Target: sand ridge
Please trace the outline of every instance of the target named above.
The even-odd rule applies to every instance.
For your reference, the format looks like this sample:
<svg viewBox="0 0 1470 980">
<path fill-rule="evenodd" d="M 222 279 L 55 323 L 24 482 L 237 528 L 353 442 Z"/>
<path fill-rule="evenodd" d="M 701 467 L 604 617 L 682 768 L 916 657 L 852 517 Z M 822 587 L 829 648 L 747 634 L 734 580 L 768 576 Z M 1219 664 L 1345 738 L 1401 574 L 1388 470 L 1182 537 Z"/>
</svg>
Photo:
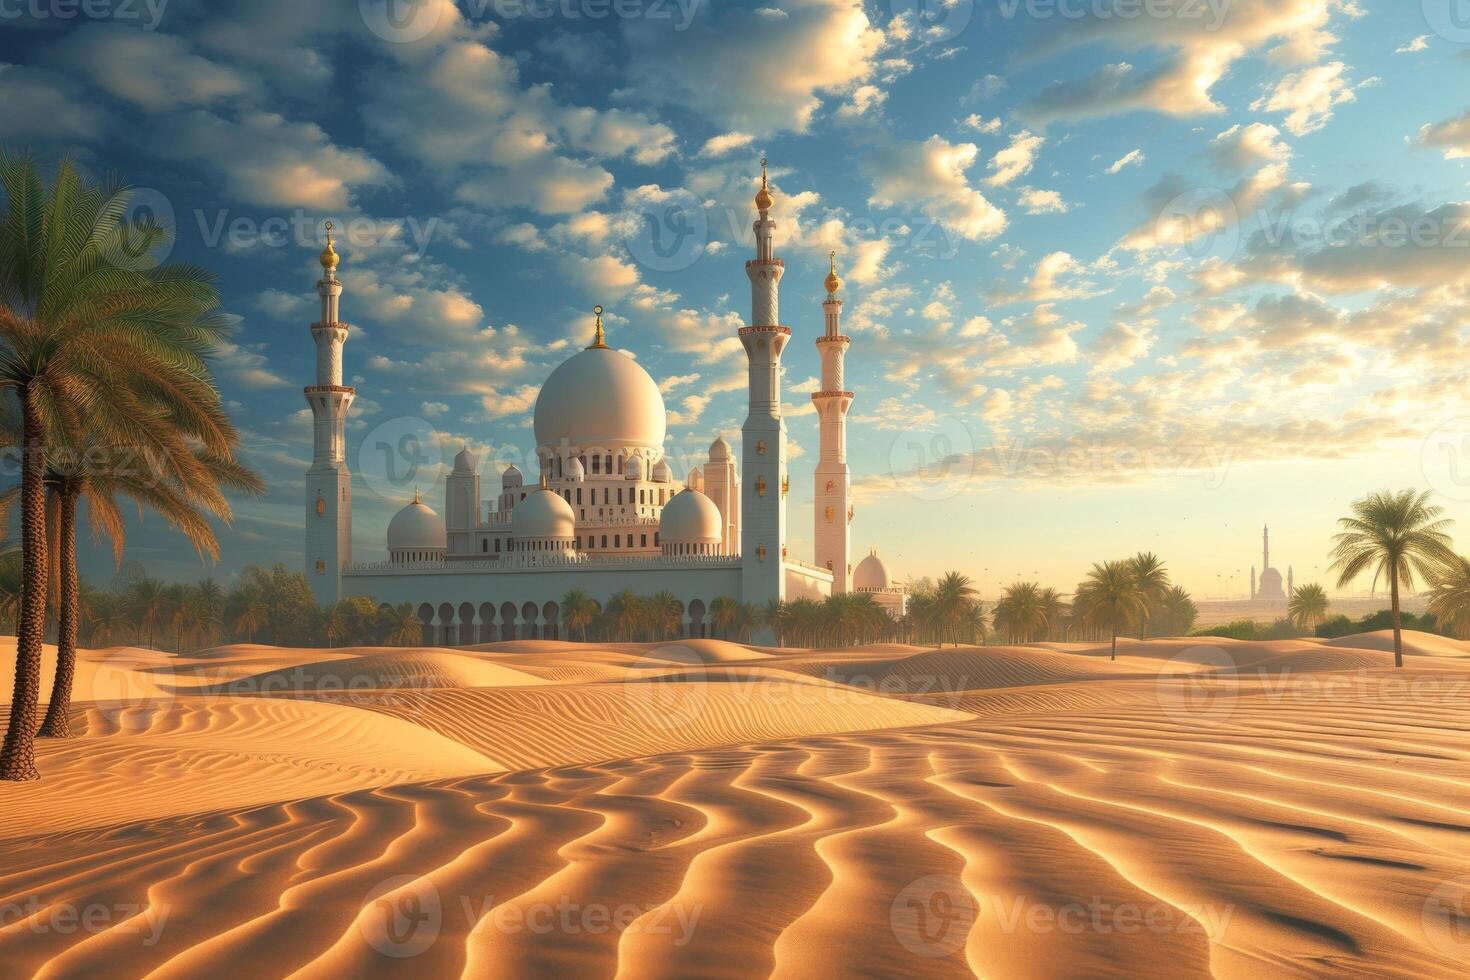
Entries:
<svg viewBox="0 0 1470 980">
<path fill-rule="evenodd" d="M 129 648 L 83 652 L 73 712 L 78 738 L 40 746 L 41 782 L 0 788 L 0 955 L 17 975 L 352 975 L 1218 977 L 1303 976 L 1463 977 L 1470 962 L 1470 786 L 1470 645 L 1410 633 L 1408 667 L 1396 672 L 1379 635 L 1333 641 L 1123 640 L 1115 663 L 1101 644 L 783 652 L 716 642 L 592 645 L 526 642 L 460 648 L 290 650 L 240 644 L 180 657 Z M 66 915 L 86 913 L 92 925 L 68 928 Z"/>
</svg>

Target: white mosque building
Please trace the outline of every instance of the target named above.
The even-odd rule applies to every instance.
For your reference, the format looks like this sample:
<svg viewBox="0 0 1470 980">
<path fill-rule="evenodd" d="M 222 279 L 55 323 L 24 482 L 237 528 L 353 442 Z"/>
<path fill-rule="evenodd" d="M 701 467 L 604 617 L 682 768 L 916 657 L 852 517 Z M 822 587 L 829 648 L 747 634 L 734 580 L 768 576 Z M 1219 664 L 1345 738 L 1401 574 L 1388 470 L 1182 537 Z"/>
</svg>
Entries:
<svg viewBox="0 0 1470 980">
<path fill-rule="evenodd" d="M 551 371 L 533 409 L 538 477 L 531 484 L 514 464 L 503 471 L 494 501 L 482 497 L 480 463 L 466 447 L 446 479 L 443 517 L 417 495 L 388 523 L 386 563 L 352 562 L 351 477 L 346 463 L 345 420 L 356 390 L 343 384 L 343 347 L 351 328 L 338 317 L 342 289 L 330 233 L 321 257 L 321 319 L 310 327 L 316 346 L 317 382 L 304 391 L 314 417 L 314 455 L 306 480 L 305 565 L 318 602 L 362 594 L 386 604 L 413 603 L 426 626 L 426 640 L 447 645 L 560 636 L 560 598 L 579 588 L 601 604 L 624 589 L 644 596 L 667 590 L 681 601 L 685 636 L 708 635 L 710 604 L 720 596 L 754 604 L 866 591 L 895 618 L 903 614 L 906 598 L 874 551 L 853 566 L 851 482 L 846 456 L 846 417 L 854 396 L 844 385 L 843 361 L 851 340 L 840 329 L 842 283 L 834 263 L 825 281 L 824 330 L 815 340 L 821 355 L 821 390 L 812 394 L 820 419 L 820 449 L 814 476 L 814 562 L 791 556 L 787 544 L 787 432 L 781 402 L 781 358 L 793 334 L 779 319 L 779 286 L 785 267 L 772 248 L 776 224 L 763 163 L 761 187 L 756 196 L 755 257 L 745 263 L 752 292 L 751 321 L 738 332 L 748 360 L 749 411 L 742 430 L 740 460 L 723 436 L 713 439 L 706 462 L 678 482 L 665 456 L 666 410 L 659 387 L 635 359 L 608 346 L 597 306 L 593 343 Z"/>
</svg>

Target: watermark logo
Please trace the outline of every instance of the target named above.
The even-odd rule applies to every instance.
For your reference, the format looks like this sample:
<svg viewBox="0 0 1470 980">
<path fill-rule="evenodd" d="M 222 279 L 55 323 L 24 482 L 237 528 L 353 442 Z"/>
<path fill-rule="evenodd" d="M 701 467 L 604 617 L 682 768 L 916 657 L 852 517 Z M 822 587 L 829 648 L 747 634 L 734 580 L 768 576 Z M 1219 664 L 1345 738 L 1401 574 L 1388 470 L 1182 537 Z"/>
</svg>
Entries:
<svg viewBox="0 0 1470 980">
<path fill-rule="evenodd" d="M 404 416 L 387 420 L 376 427 L 365 436 L 359 446 L 356 469 L 369 489 L 379 496 L 391 500 L 401 499 L 414 490 L 421 492 L 437 482 L 444 467 L 439 433 L 429 422 L 419 417 Z"/>
<path fill-rule="evenodd" d="M 111 724 L 121 731 L 141 731 L 149 727 L 155 714 L 171 705 L 174 699 L 172 688 L 173 671 L 168 665 L 160 662 L 163 655 L 126 647 L 109 655 L 93 671 L 90 685 L 91 699 L 97 711 Z"/>
<path fill-rule="evenodd" d="M 1441 423 L 1426 438 L 1420 449 L 1420 466 L 1428 486 L 1437 493 L 1453 501 L 1462 502 L 1470 501 L 1470 417 L 1461 416 Z"/>
<path fill-rule="evenodd" d="M 709 680 L 703 658 L 690 647 L 680 644 L 666 644 L 652 649 L 633 664 L 625 678 L 624 693 L 628 712 L 640 722 L 665 732 L 680 730 L 696 722 L 704 712 L 708 697 Z"/>
<path fill-rule="evenodd" d="M 1239 214 L 1231 196 L 1220 188 L 1200 187 L 1185 192 L 1175 197 L 1162 208 L 1155 222 L 1155 239 L 1160 245 L 1182 247 L 1194 260 L 1216 259 L 1227 262 L 1235 256 L 1240 240 Z"/>
<path fill-rule="evenodd" d="M 1435 949 L 1453 959 L 1470 962 L 1470 878 L 1463 877 L 1442 883 L 1432 892 L 1424 904 L 1421 915 L 1421 923 L 1426 938 Z"/>
<path fill-rule="evenodd" d="M 102 258 L 116 269 L 133 272 L 143 272 L 157 267 L 167 260 L 177 240 L 176 214 L 171 202 L 163 193 L 151 188 L 136 188 L 126 192 L 127 204 L 116 228 L 103 237 Z"/>
<path fill-rule="evenodd" d="M 373 34 L 390 43 L 412 43 L 423 39 L 435 30 L 449 5 L 447 0 L 359 0 L 358 4 L 360 16 L 364 24 Z"/>
<path fill-rule="evenodd" d="M 42 23 L 49 21 L 70 21 L 80 19 L 99 21 L 106 20 L 140 24 L 142 31 L 154 31 L 159 27 L 170 0 L 0 0 L 0 22 L 26 19 Z"/>
<path fill-rule="evenodd" d="M 1432 31 L 1441 37 L 1454 43 L 1463 44 L 1470 43 L 1470 0 L 1421 0 L 1422 9 L 1426 22 Z"/>
<path fill-rule="evenodd" d="M 940 42 L 952 39 L 964 31 L 972 19 L 974 12 L 974 0 L 892 0 L 892 9 L 895 19 L 903 19 L 920 41 L 926 44 Z"/>
<path fill-rule="evenodd" d="M 415 957 L 430 948 L 437 939 L 443 923 L 442 903 L 438 890 L 430 879 L 413 875 L 401 875 L 384 880 L 368 892 L 364 899 L 358 921 L 359 929 L 369 945 L 384 955 L 395 958 Z"/>
<path fill-rule="evenodd" d="M 912 424 L 900 432 L 891 444 L 889 453 L 890 473 L 903 491 L 922 500 L 936 501 L 950 498 L 962 492 L 974 478 L 976 468 L 974 439 L 968 427 L 960 419 L 947 415 L 939 415 Z"/>
<path fill-rule="evenodd" d="M 1234 659 L 1225 649 L 1210 644 L 1190 647 L 1171 658 L 1161 669 L 1155 688 L 1157 702 L 1169 718 L 1178 723 L 1189 726 L 1223 724 L 1232 716 L 1239 691 L 1239 682 Z"/>
<path fill-rule="evenodd" d="M 890 927 L 895 937 L 904 948 L 917 955 L 929 958 L 937 958 L 947 956 L 962 948 L 978 913 L 978 906 L 973 896 L 959 879 L 950 875 L 930 875 L 911 882 L 897 894 L 890 907 Z"/>
<path fill-rule="evenodd" d="M 629 252 L 638 263 L 651 270 L 663 272 L 681 271 L 694 264 L 704 253 L 708 240 L 708 221 L 702 202 L 692 193 L 683 189 L 676 189 L 654 200 L 646 200 L 628 219 L 624 240 Z"/>
</svg>

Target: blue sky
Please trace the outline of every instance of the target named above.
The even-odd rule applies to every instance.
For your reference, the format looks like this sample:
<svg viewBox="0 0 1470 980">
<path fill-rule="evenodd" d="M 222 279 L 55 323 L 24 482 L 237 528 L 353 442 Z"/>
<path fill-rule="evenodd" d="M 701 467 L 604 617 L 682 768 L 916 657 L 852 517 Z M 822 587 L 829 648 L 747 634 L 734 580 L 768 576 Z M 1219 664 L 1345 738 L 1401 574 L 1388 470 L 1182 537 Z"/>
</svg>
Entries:
<svg viewBox="0 0 1470 980">
<path fill-rule="evenodd" d="M 179 230 L 170 257 L 209 265 L 240 328 L 217 364 L 221 383 L 270 495 L 240 504 L 217 575 L 226 580 L 248 562 L 299 561 L 302 482 L 311 436 L 300 388 L 310 380 L 320 221 L 338 222 L 350 374 L 360 393 L 349 433 L 359 558 L 379 558 L 386 519 L 420 486 L 439 505 L 443 464 L 467 442 L 486 460 L 516 460 L 531 449 L 530 406 L 545 374 L 590 338 L 590 307 L 607 306 L 611 343 L 635 354 L 665 389 L 676 464 L 740 428 L 745 363 L 734 336 L 750 305 L 744 270 L 759 157 L 769 156 L 785 274 L 781 317 L 796 333 L 785 374 L 793 442 L 792 548 L 806 555 L 816 431 L 811 405 L 826 254 L 835 248 L 845 277 L 858 549 L 877 547 L 900 576 L 967 570 L 989 594 L 1017 576 L 1069 587 L 1093 561 L 1151 547 L 1197 595 L 1244 591 L 1263 522 L 1273 525 L 1273 559 L 1305 582 L 1322 576 L 1334 520 L 1354 497 L 1381 486 L 1432 486 L 1460 521 L 1470 520 L 1464 367 L 1465 304 L 1470 278 L 1466 159 L 1470 159 L 1470 32 L 1450 17 L 1455 0 L 1039 0 L 698 2 L 396 2 L 391 20 L 383 0 L 100 3 L 91 19 L 54 0 L 0 10 L 0 141 L 124 174 Z M 191 550 L 151 518 L 134 527 L 128 557 L 169 578 L 205 574 Z M 107 553 L 94 548 L 83 568 L 105 578 Z"/>
</svg>

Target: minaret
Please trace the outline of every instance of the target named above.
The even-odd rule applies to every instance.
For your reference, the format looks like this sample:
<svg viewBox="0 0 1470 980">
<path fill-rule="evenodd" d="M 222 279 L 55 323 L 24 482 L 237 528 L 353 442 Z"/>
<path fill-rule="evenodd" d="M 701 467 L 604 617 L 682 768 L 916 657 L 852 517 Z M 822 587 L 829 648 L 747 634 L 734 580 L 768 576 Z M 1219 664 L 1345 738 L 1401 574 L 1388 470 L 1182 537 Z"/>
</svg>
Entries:
<svg viewBox="0 0 1470 980">
<path fill-rule="evenodd" d="M 1294 593 L 1294 573 L 1291 565 L 1288 566 L 1287 581 L 1287 597 L 1289 601 Z"/>
<path fill-rule="evenodd" d="M 833 570 L 833 594 L 848 592 L 850 574 L 850 536 L 851 506 L 850 473 L 846 458 L 846 419 L 854 394 L 845 390 L 844 361 L 850 338 L 841 334 L 840 321 L 842 301 L 838 296 L 842 283 L 835 269 L 835 255 L 833 251 L 829 273 L 825 280 L 826 296 L 823 306 L 825 325 L 824 334 L 815 340 L 822 362 L 820 390 L 811 395 L 820 418 L 820 451 L 815 473 L 814 512 L 815 564 Z"/>
<path fill-rule="evenodd" d="M 769 215 L 774 201 L 768 185 L 766 161 L 762 160 L 761 187 L 754 200 L 759 214 L 753 226 L 756 242 L 756 257 L 745 264 L 752 289 L 751 324 L 740 329 L 739 336 L 748 358 L 749 410 L 743 429 L 741 507 L 742 601 L 760 606 L 772 599 L 785 599 L 785 581 L 783 564 L 786 538 L 786 429 L 782 413 L 780 382 L 782 354 L 792 331 L 778 322 L 779 283 L 784 271 L 783 261 L 773 256 L 774 222 Z"/>
<path fill-rule="evenodd" d="M 345 420 L 356 390 L 343 384 L 342 351 L 350 326 L 339 319 L 339 300 L 343 289 L 336 272 L 339 260 L 331 239 L 332 222 L 326 222 L 327 242 L 319 257 L 324 276 L 316 283 L 321 303 L 319 320 L 310 326 L 316 349 L 316 383 L 303 389 L 314 418 L 313 461 L 306 474 L 305 570 L 318 603 L 335 603 L 341 596 L 341 568 L 351 562 L 351 480 L 345 453 Z"/>
<path fill-rule="evenodd" d="M 1262 569 L 1263 573 L 1271 568 L 1269 557 L 1269 526 L 1263 526 L 1263 560 Z"/>
</svg>

